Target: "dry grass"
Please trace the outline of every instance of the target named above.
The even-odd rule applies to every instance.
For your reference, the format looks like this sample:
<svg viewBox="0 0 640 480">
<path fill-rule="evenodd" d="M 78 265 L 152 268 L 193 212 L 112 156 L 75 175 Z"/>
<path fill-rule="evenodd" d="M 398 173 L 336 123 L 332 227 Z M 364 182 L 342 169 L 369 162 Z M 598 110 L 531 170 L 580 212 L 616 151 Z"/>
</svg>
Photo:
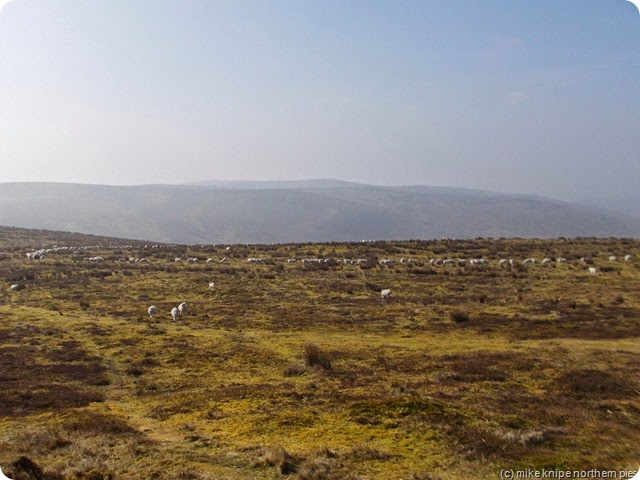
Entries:
<svg viewBox="0 0 640 480">
<path fill-rule="evenodd" d="M 640 454 L 640 269 L 636 263 L 619 262 L 605 270 L 609 254 L 640 256 L 640 242 L 623 239 L 489 240 L 377 242 L 363 244 L 243 245 L 228 251 L 220 246 L 146 248 L 139 242 L 126 249 L 104 248 L 90 251 L 107 259 L 100 265 L 82 261 L 84 254 L 54 254 L 41 261 L 27 261 L 24 252 L 44 244 L 117 245 L 116 239 L 86 241 L 83 237 L 0 229 L 0 285 L 0 446 L 0 465 L 11 478 L 244 479 L 298 478 L 303 480 L 495 478 L 500 468 L 579 468 L 634 469 Z M 368 258 L 368 266 L 285 264 L 288 257 Z M 497 258 L 568 257 L 568 264 L 498 267 Z M 489 266 L 429 266 L 428 258 L 490 258 Z M 175 264 L 174 257 L 229 258 L 225 264 Z M 418 259 L 418 265 L 378 266 L 377 259 L 402 256 Z M 173 323 L 168 311 L 182 301 L 189 302 L 189 313 Z M 603 274 L 591 277 L 578 260 L 586 256 Z M 119 257 L 147 256 L 148 264 L 121 262 Z M 388 302 L 378 298 L 380 288 L 392 288 L 395 296 Z M 265 257 L 264 265 L 247 265 L 246 257 Z M 151 303 L 159 308 L 154 320 L 145 311 Z M 22 291 L 9 291 L 12 282 L 26 285 Z"/>
</svg>

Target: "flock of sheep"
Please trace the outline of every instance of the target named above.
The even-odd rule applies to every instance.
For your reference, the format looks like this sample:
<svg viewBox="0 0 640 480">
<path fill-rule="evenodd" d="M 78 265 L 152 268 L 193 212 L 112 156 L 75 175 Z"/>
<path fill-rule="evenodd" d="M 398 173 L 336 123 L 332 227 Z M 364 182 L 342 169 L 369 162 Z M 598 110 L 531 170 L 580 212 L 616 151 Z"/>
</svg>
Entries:
<svg viewBox="0 0 640 480">
<path fill-rule="evenodd" d="M 294 264 L 299 262 L 303 264 L 344 265 L 369 265 L 369 258 L 344 258 L 340 259 L 324 258 L 303 258 L 299 260 L 295 258 L 288 258 L 285 263 Z M 53 253 L 76 253 L 88 250 L 109 248 L 97 246 L 83 247 L 57 247 L 38 249 L 26 253 L 27 258 L 31 260 L 41 260 Z M 497 262 L 498 267 L 513 266 L 520 264 L 525 266 L 536 265 L 549 265 L 555 263 L 563 264 L 569 261 L 563 257 L 552 258 L 548 257 L 541 260 L 532 257 L 517 261 L 511 258 L 500 258 Z M 430 258 L 427 263 L 432 266 L 443 266 L 490 265 L 490 261 L 484 258 Z M 396 263 L 406 265 L 421 265 L 422 262 L 414 258 L 403 257 L 398 260 L 391 258 L 381 258 L 376 262 L 381 266 L 393 267 Z M 174 321 L 187 312 L 187 302 L 183 302 L 171 309 L 170 313 Z M 593 275 L 599 275 L 599 270 L 593 264 L 592 260 L 584 257 L 579 259 L 580 263 L 586 266 L 588 272 Z M 119 262 L 144 263 L 148 262 L 147 257 L 120 257 Z M 175 257 L 175 262 L 186 262 L 194 264 L 199 262 L 198 257 Z M 245 261 L 250 264 L 264 264 L 268 261 L 262 257 L 248 257 Z M 105 262 L 104 258 L 100 256 L 83 257 L 83 261 L 94 262 Z M 392 295 L 391 289 L 385 288 L 380 291 L 380 298 L 389 299 Z M 154 318 L 157 313 L 156 305 L 150 305 L 147 311 L 150 317 Z M 223 257 L 220 261 L 209 257 L 206 261 L 207 264 L 215 262 L 224 263 L 228 261 L 227 257 Z M 13 291 L 19 291 L 26 287 L 22 284 L 12 284 L 9 288 Z M 632 262 L 633 256 L 629 254 L 622 256 L 623 262 Z M 609 262 L 619 261 L 618 256 L 612 255 L 607 258 Z M 110 248 L 118 249 L 133 248 L 129 245 L 123 245 Z M 215 282 L 209 282 L 209 289 L 215 289 Z M 158 248 L 162 245 L 152 245 L 150 248 Z M 149 248 L 146 244 L 144 248 Z M 228 252 L 231 247 L 227 247 Z"/>
</svg>

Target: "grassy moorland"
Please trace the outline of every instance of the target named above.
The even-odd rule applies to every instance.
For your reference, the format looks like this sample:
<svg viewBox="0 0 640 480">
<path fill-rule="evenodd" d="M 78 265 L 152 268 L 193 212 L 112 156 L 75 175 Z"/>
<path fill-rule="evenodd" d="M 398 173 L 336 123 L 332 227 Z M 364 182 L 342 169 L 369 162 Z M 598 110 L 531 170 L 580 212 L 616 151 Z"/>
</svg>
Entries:
<svg viewBox="0 0 640 480">
<path fill-rule="evenodd" d="M 497 240 L 493 239 L 322 244 L 210 246 L 155 246 L 116 240 L 0 228 L 0 467 L 14 479 L 278 479 L 498 479 L 500 468 L 636 470 L 640 457 L 640 241 L 619 239 Z M 100 247 L 54 252 L 39 260 L 28 260 L 25 254 L 46 244 Z M 488 265 L 429 265 L 429 258 L 487 258 Z M 301 258 L 368 259 L 367 264 L 301 263 Z M 526 257 L 566 257 L 567 263 L 521 265 Z M 185 300 L 189 311 L 173 322 L 169 310 Z M 500 257 L 517 260 L 513 266 L 498 266 Z M 198 263 L 175 262 L 175 258 L 198 257 Z M 158 306 L 156 318 L 148 318 L 147 306 Z M 392 288 L 392 298 L 380 298 L 382 288 Z M 379 265 L 382 258 L 396 259 L 396 265 Z M 247 263 L 249 257 L 262 257 L 265 263 Z M 595 266 L 599 273 L 591 276 L 586 266 Z M 402 257 L 414 259 L 417 263 L 399 263 Z M 148 259 L 138 264 L 128 259 L 135 257 Z M 104 261 L 86 260 L 99 255 Z"/>
</svg>

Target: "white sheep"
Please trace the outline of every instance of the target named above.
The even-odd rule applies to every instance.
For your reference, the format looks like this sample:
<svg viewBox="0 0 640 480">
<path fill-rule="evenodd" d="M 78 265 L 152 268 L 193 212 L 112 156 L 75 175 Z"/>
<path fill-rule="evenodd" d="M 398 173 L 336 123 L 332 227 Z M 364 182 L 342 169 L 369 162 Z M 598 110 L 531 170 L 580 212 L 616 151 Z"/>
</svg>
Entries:
<svg viewBox="0 0 640 480">
<path fill-rule="evenodd" d="M 186 302 L 182 302 L 182 303 L 178 305 L 178 310 L 180 315 L 187 312 L 187 306 Z"/>
<path fill-rule="evenodd" d="M 13 284 L 10 286 L 10 290 L 15 291 L 19 291 L 20 289 L 20 285 L 18 284 Z"/>
<path fill-rule="evenodd" d="M 176 321 L 179 314 L 179 311 L 177 307 L 173 307 L 170 313 L 174 321 Z"/>
<path fill-rule="evenodd" d="M 593 267 L 589 267 L 588 270 L 591 275 L 597 275 L 599 273 L 597 268 Z"/>
<path fill-rule="evenodd" d="M 382 289 L 381 292 L 381 298 L 385 299 L 390 298 L 392 293 L 391 290 L 392 289 Z"/>
<path fill-rule="evenodd" d="M 209 287 L 207 287 L 211 290 L 215 289 L 215 282 L 211 281 L 213 282 L 209 282 Z"/>
<path fill-rule="evenodd" d="M 563 257 L 560 257 L 557 259 L 557 263 L 566 263 L 567 261 L 567 259 Z"/>
<path fill-rule="evenodd" d="M 627 262 L 631 262 L 633 260 L 633 256 L 629 254 L 628 254 L 624 256 L 624 261 Z"/>
<path fill-rule="evenodd" d="M 152 305 L 148 307 L 148 313 L 151 319 L 152 317 L 152 320 L 157 312 L 157 307 L 154 305 Z"/>
<path fill-rule="evenodd" d="M 613 255 L 612 255 L 608 257 L 608 260 L 611 262 L 613 262 L 617 261 L 617 256 Z"/>
</svg>

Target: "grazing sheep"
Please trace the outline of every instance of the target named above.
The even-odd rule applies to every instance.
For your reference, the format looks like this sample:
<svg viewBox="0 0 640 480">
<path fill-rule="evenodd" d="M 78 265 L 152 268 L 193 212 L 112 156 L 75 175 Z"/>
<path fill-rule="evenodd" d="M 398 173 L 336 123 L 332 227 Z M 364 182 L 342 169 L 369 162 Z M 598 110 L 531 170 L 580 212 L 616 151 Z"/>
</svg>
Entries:
<svg viewBox="0 0 640 480">
<path fill-rule="evenodd" d="M 154 305 L 152 305 L 148 307 L 148 313 L 151 319 L 152 317 L 152 320 L 157 312 L 157 307 Z"/>
<path fill-rule="evenodd" d="M 557 263 L 566 263 L 567 261 L 567 259 L 563 257 L 561 257 L 557 259 Z"/>
<path fill-rule="evenodd" d="M 608 257 L 608 260 L 611 262 L 613 262 L 617 261 L 617 256 L 613 255 L 612 255 Z"/>
<path fill-rule="evenodd" d="M 386 299 L 391 297 L 391 289 L 382 289 L 381 292 L 381 298 Z"/>
<path fill-rule="evenodd" d="M 21 289 L 19 284 L 13 284 L 10 286 L 10 290 L 15 291 L 19 291 Z"/>
<path fill-rule="evenodd" d="M 489 263 L 487 259 L 479 258 L 473 258 L 469 260 L 469 263 L 472 265 L 485 265 Z"/>
<path fill-rule="evenodd" d="M 503 258 L 499 260 L 499 265 L 504 266 L 504 265 L 508 265 L 509 264 L 509 260 L 505 258 Z"/>
<path fill-rule="evenodd" d="M 524 265 L 528 265 L 537 263 L 535 258 L 526 258 L 522 263 Z"/>
<path fill-rule="evenodd" d="M 182 314 L 187 312 L 187 306 L 186 302 L 182 302 L 178 307 L 179 314 L 182 315 Z"/>
<path fill-rule="evenodd" d="M 550 258 L 544 258 L 541 263 L 544 265 L 552 264 L 553 262 L 554 261 Z"/>
<path fill-rule="evenodd" d="M 627 262 L 631 262 L 633 260 L 633 256 L 629 254 L 628 254 L 624 256 L 624 261 Z"/>
<path fill-rule="evenodd" d="M 589 267 L 588 270 L 591 275 L 597 275 L 599 273 L 597 268 L 593 267 Z"/>
<path fill-rule="evenodd" d="M 215 289 L 215 282 L 211 281 L 213 282 L 209 282 L 209 289 L 211 290 Z"/>
<path fill-rule="evenodd" d="M 177 307 L 173 307 L 170 313 L 174 321 L 176 321 L 179 314 L 180 313 Z"/>
</svg>

